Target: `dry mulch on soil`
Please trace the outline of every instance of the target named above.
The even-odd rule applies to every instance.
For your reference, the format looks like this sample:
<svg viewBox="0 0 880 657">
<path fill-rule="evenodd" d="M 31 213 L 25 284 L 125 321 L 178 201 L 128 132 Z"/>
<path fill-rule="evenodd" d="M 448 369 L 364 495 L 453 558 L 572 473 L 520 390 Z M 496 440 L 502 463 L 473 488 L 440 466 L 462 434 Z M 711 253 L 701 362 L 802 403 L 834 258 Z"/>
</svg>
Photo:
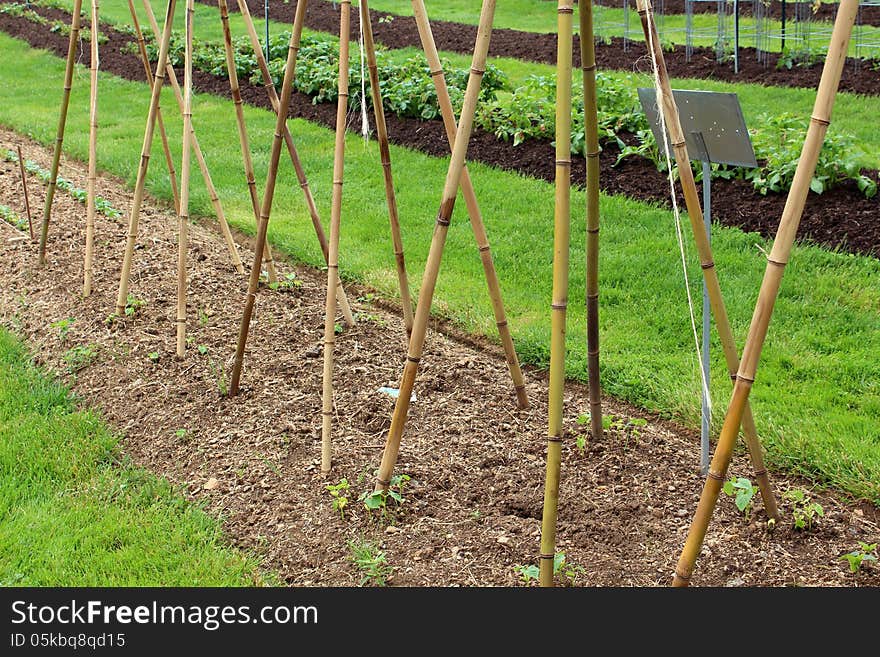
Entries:
<svg viewBox="0 0 880 657">
<path fill-rule="evenodd" d="M 880 257 L 880 222 L 878 218 L 879 198 L 867 199 L 858 190 L 854 181 L 847 182 L 821 195 L 810 194 L 799 228 L 799 239 L 850 252 Z M 749 181 L 719 181 L 712 184 L 712 217 L 715 222 L 772 237 L 776 231 L 786 199 L 782 194 L 757 195 Z M 515 147 L 482 130 L 475 130 L 469 148 L 468 159 L 549 181 L 555 178 L 553 147 L 549 141 L 529 140 Z M 632 156 L 613 168 L 618 152 L 613 146 L 602 150 L 600 185 L 607 194 L 622 194 L 640 200 L 669 205 L 668 183 L 648 160 Z M 389 113 L 386 117 L 391 141 L 437 157 L 447 157 L 449 150 L 442 122 L 398 117 Z M 142 67 L 137 57 L 121 51 L 131 38 L 106 27 L 103 31 L 110 40 L 101 50 L 101 69 L 131 80 L 142 81 Z M 0 14 L 0 29 L 24 39 L 34 47 L 44 48 L 62 57 L 67 56 L 67 38 L 25 20 Z M 314 104 L 306 94 L 294 93 L 289 115 L 335 128 L 336 112 L 334 103 Z M 198 91 L 229 97 L 228 80 L 196 70 L 193 83 Z M 241 79 L 241 93 L 245 102 L 271 111 L 264 88 Z M 585 157 L 572 155 L 572 179 L 577 184 L 585 180 Z M 40 10 L 50 18 L 63 18 L 65 14 L 55 10 Z M 89 53 L 87 47 L 81 54 L 81 63 L 88 65 Z M 865 172 L 876 180 L 880 180 L 878 171 Z"/>
<path fill-rule="evenodd" d="M 219 393 L 231 360 L 247 282 L 230 267 L 226 247 L 216 232 L 193 224 L 189 254 L 189 348 L 183 361 L 175 361 L 176 217 L 150 201 L 144 207 L 132 274 L 132 294 L 146 303 L 132 316 L 107 324 L 114 305 L 127 222 L 98 218 L 94 295 L 80 298 L 85 208 L 59 192 L 51 225 L 48 268 L 36 267 L 37 246 L 8 224 L 0 224 L 0 323 L 27 340 L 36 361 L 68 382 L 86 405 L 97 407 L 122 435 L 122 450 L 137 464 L 167 478 L 222 519 L 232 544 L 254 552 L 291 585 L 356 585 L 361 576 L 349 558 L 348 541 L 366 539 L 379 542 L 394 570 L 393 585 L 516 585 L 515 566 L 537 562 L 543 490 L 547 391 L 543 373 L 526 371 L 532 410 L 516 411 L 504 360 L 496 347 L 468 347 L 443 328 L 430 331 L 397 471 L 411 476 L 402 507 L 386 520 L 372 518 L 355 499 L 372 486 L 392 411 L 392 400 L 376 390 L 398 380 L 406 350 L 401 317 L 366 303 L 354 285 L 348 289 L 360 322 L 337 337 L 333 473 L 320 475 L 321 356 L 325 279 L 320 271 L 280 264 L 280 274 L 295 272 L 300 285 L 285 291 L 261 290 L 248 346 L 241 396 L 230 400 Z M 617 418 L 650 417 L 647 426 L 614 427 L 580 452 L 574 439 L 586 431 L 575 418 L 588 407 L 585 387 L 568 385 L 558 542 L 569 563 L 579 567 L 576 585 L 667 585 L 703 484 L 696 470 L 699 435 L 609 399 L 605 411 Z M 744 518 L 727 497 L 722 497 L 694 578 L 696 585 L 880 585 L 880 567 L 866 568 L 856 577 L 839 558 L 862 541 L 880 541 L 877 508 L 843 501 L 828 493 L 814 492 L 827 513 L 811 531 L 793 531 L 790 502 L 783 502 L 784 520 L 770 533 L 762 510 Z M 3 161 L 0 165 L 0 201 L 17 210 L 24 206 L 16 166 Z M 48 168 L 50 152 L 8 131 L 1 131 L 0 149 L 22 144 L 25 156 Z M 326 485 L 345 477 L 351 483 L 351 503 L 344 518 L 333 511 Z M 117 180 L 102 177 L 96 190 L 126 214 L 132 199 Z M 68 374 L 65 354 L 88 345 L 97 354 L 74 374 Z M 85 188 L 86 166 L 65 160 L 61 175 Z M 41 208 L 46 190 L 30 178 L 31 206 Z M 775 473 L 777 493 L 807 484 Z M 747 460 L 739 454 L 730 473 L 748 477 Z M 73 318 L 65 335 L 53 324 Z M 251 263 L 252 253 L 242 245 L 242 259 Z"/>
</svg>

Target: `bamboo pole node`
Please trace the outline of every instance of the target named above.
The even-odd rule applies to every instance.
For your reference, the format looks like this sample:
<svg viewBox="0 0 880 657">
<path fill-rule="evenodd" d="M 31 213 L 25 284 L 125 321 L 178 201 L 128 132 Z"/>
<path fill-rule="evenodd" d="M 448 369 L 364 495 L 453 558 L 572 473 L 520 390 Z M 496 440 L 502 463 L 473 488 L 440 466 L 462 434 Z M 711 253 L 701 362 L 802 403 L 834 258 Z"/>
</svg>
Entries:
<svg viewBox="0 0 880 657">
<path fill-rule="evenodd" d="M 571 160 L 556 160 L 555 162 L 556 166 L 569 167 L 570 167 L 572 163 Z"/>
<path fill-rule="evenodd" d="M 471 67 L 470 72 L 476 75 L 480 76 L 484 75 L 485 71 L 485 69 L 480 69 Z"/>
<path fill-rule="evenodd" d="M 598 158 L 601 152 L 602 151 L 594 151 L 592 152 L 588 152 L 586 155 L 587 158 Z"/>
<path fill-rule="evenodd" d="M 813 122 L 817 124 L 825 126 L 829 126 L 831 122 L 829 119 L 825 119 L 820 117 L 812 116 L 811 117 L 811 122 Z"/>
<path fill-rule="evenodd" d="M 490 251 L 490 245 L 486 244 L 478 247 L 478 251 L 481 253 L 485 253 L 489 251 Z M 505 326 L 507 324 L 506 319 L 504 322 Z"/>
<path fill-rule="evenodd" d="M 443 216 L 438 215 L 438 217 L 436 221 L 437 225 L 445 227 L 448 227 L 451 223 L 449 218 L 441 217 Z"/>
<path fill-rule="evenodd" d="M 589 292 L 586 296 L 587 299 L 598 299 L 599 295 L 598 293 L 589 294 Z"/>
<path fill-rule="evenodd" d="M 555 558 L 555 554 L 546 554 L 542 553 L 538 555 L 540 559 L 551 560 Z"/>
<path fill-rule="evenodd" d="M 704 270 L 712 269 L 715 265 L 714 261 L 708 261 L 710 262 L 701 263 L 701 268 Z"/>
<path fill-rule="evenodd" d="M 440 68 L 442 69 L 434 70 L 430 71 L 430 75 L 433 76 L 438 76 L 445 75 L 444 69 Z"/>
<path fill-rule="evenodd" d="M 745 376 L 741 374 L 737 374 L 736 379 L 745 383 L 749 385 L 753 384 L 755 380 L 754 378 L 750 378 Z"/>
<path fill-rule="evenodd" d="M 573 14 L 573 7 L 571 6 L 566 6 L 558 9 L 558 13 L 561 14 Z"/>
<path fill-rule="evenodd" d="M 499 328 L 503 328 L 504 327 L 508 324 L 506 320 L 498 322 L 496 322 L 496 326 Z"/>
<path fill-rule="evenodd" d="M 783 268 L 787 265 L 787 261 L 785 262 L 772 259 L 769 256 L 767 259 L 768 264 L 776 267 Z"/>
<path fill-rule="evenodd" d="M 552 303 L 550 307 L 554 310 L 558 310 L 563 311 L 567 309 L 567 303 Z"/>
<path fill-rule="evenodd" d="M 594 63 L 590 65 L 586 65 L 581 67 L 582 71 L 587 72 L 597 71 L 598 67 L 596 63 Z"/>
<path fill-rule="evenodd" d="M 414 364 L 418 364 L 420 361 L 420 357 L 416 357 L 408 355 L 406 359 L 408 361 Z"/>
<path fill-rule="evenodd" d="M 720 474 L 712 470 L 707 471 L 707 476 L 710 478 L 720 482 L 723 481 L 723 474 Z M 758 475 L 757 471 L 755 474 Z"/>
<path fill-rule="evenodd" d="M 553 443 L 561 443 L 563 439 L 562 437 L 557 435 L 558 436 L 549 436 L 547 437 L 547 441 Z"/>
</svg>

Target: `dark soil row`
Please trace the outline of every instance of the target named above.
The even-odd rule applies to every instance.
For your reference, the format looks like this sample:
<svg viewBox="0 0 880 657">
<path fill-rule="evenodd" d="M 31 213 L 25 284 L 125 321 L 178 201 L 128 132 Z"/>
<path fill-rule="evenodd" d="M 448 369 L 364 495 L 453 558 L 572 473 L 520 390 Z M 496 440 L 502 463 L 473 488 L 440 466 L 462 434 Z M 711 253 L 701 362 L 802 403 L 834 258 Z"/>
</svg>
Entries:
<svg viewBox="0 0 880 657">
<path fill-rule="evenodd" d="M 669 74 L 674 77 L 708 79 L 779 86 L 817 88 L 821 72 L 821 65 L 776 69 L 779 54 L 770 54 L 766 65 L 757 61 L 755 48 L 740 48 L 740 72 L 735 74 L 732 63 L 716 63 L 714 49 L 702 47 L 695 48 L 691 60 L 687 60 L 684 46 L 665 54 Z M 490 56 L 513 58 L 555 65 L 557 39 L 554 33 L 541 34 L 507 29 L 493 29 Z M 376 40 L 391 48 L 421 47 L 415 20 L 410 16 L 400 16 L 372 10 L 371 20 Z M 596 52 L 598 66 L 603 69 L 647 72 L 649 64 L 646 58 L 647 52 L 643 44 L 630 42 L 625 49 L 623 39 L 615 38 L 608 44 L 598 42 Z M 440 50 L 468 54 L 472 53 L 476 35 L 476 26 L 437 20 L 431 23 L 437 45 Z M 858 64 L 853 59 L 845 68 L 840 90 L 869 95 L 880 95 L 880 72 L 873 70 L 872 62 L 863 61 Z M 331 2 L 311 0 L 306 13 L 306 27 L 338 35 L 339 29 L 339 13 Z M 280 22 L 292 23 L 297 1 L 292 0 L 288 3 L 270 3 L 270 17 Z M 263 16 L 264 0 L 247 0 L 254 17 Z M 353 34 L 359 30 L 359 16 L 353 11 L 352 20 Z M 575 37 L 574 54 L 579 53 L 579 40 Z M 205 4 L 217 6 L 210 0 L 198 0 Z"/>
<path fill-rule="evenodd" d="M 846 183 L 821 195 L 811 194 L 801 222 L 800 234 L 802 239 L 851 252 L 880 257 L 880 202 L 876 199 L 865 199 L 853 183 Z M 713 182 L 713 217 L 717 222 L 770 236 L 774 235 L 785 203 L 785 195 L 758 195 L 749 182 L 736 180 Z M 548 141 L 528 141 L 515 147 L 487 132 L 476 130 L 471 142 L 468 159 L 549 181 L 554 179 L 554 149 Z M 669 205 L 667 183 L 648 160 L 630 158 L 617 167 L 612 167 L 618 153 L 610 147 L 601 156 L 601 187 L 606 193 L 626 195 L 636 199 Z M 442 122 L 419 120 L 388 115 L 390 139 L 395 143 L 417 149 L 429 155 L 444 157 L 449 153 Z M 121 51 L 131 38 L 110 29 L 103 29 L 111 41 L 102 47 L 101 69 L 131 80 L 142 81 L 142 66 L 134 56 Z M 46 49 L 60 56 L 66 56 L 67 39 L 30 22 L 0 14 L 0 29 L 25 40 L 33 46 Z M 335 126 L 335 104 L 313 104 L 308 96 L 295 92 L 289 116 L 305 119 L 331 127 Z M 229 97 L 228 80 L 197 71 L 193 78 L 198 91 Z M 245 102 L 269 110 L 269 104 L 263 89 L 241 80 L 241 91 Z M 575 155 L 572 170 L 574 182 L 585 180 L 585 160 Z M 84 49 L 79 62 L 88 65 L 89 49 Z M 63 17 L 61 12 L 46 11 L 54 18 Z M 878 179 L 875 171 L 869 174 Z"/>
</svg>

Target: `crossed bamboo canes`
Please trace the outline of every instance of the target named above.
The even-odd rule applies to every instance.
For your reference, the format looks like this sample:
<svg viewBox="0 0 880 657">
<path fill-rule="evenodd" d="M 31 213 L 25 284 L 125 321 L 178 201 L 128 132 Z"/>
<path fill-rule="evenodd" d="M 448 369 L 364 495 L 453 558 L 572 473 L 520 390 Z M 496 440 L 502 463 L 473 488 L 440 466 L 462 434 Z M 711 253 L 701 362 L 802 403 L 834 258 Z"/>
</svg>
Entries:
<svg viewBox="0 0 880 657">
<path fill-rule="evenodd" d="M 193 126 L 190 126 L 191 140 L 196 158 L 213 208 L 216 215 L 233 265 L 240 274 L 244 274 L 244 269 L 235 243 L 227 221 L 216 188 L 213 183 L 203 152 L 200 146 Z M 173 68 L 166 60 L 167 77 L 181 113 L 184 111 L 184 100 Z M 159 28 L 149 0 L 141 0 L 155 39 L 159 39 Z"/>
<path fill-rule="evenodd" d="M 798 228 L 824 139 L 830 122 L 832 110 L 845 61 L 853 25 L 858 8 L 858 0 L 842 0 L 838 10 L 807 134 L 763 279 L 740 365 L 736 377 L 733 393 L 697 509 L 682 553 L 675 571 L 673 586 L 683 587 L 688 585 L 728 468 L 741 423 L 746 416 L 748 399 L 784 272 Z"/>
<path fill-rule="evenodd" d="M 529 406 L 524 380 L 506 316 L 501 290 L 481 212 L 466 164 L 462 168 L 460 185 L 481 259 L 498 331 L 516 394 L 518 407 L 523 410 Z M 421 42 L 433 80 L 450 148 L 454 149 L 457 125 L 443 69 L 423 0 L 412 0 L 412 6 Z"/>
<path fill-rule="evenodd" d="M 76 52 L 81 23 L 82 0 L 75 0 L 74 3 L 66 64 L 63 92 L 55 141 L 52 165 L 50 171 L 50 177 L 44 207 L 39 246 L 39 265 L 47 264 L 46 251 L 49 225 L 51 217 L 52 205 L 57 185 L 57 180 L 71 92 Z"/>
<path fill-rule="evenodd" d="M 95 230 L 97 169 L 97 143 L 98 121 L 97 114 L 99 54 L 98 48 L 99 14 L 99 0 L 92 0 L 91 11 L 90 113 L 89 151 L 87 192 L 86 245 L 85 243 L 83 296 L 87 298 L 91 294 L 93 282 L 94 240 Z"/>
<path fill-rule="evenodd" d="M 565 367 L 565 335 L 569 277 L 571 154 L 572 30 L 573 9 L 570 0 L 558 0 L 558 21 L 555 150 L 555 192 L 554 241 L 548 417 L 548 441 L 539 569 L 540 586 L 553 586 L 557 510 L 561 459 L 562 425 Z"/>
<path fill-rule="evenodd" d="M 230 86 L 230 90 L 234 105 L 247 187 L 251 201 L 255 222 L 259 222 L 259 202 L 251 153 L 244 117 L 243 106 L 237 72 L 228 15 L 228 6 L 226 0 L 218 0 L 218 4 L 223 32 L 224 40 L 225 59 Z M 266 266 L 269 282 L 277 282 L 277 274 L 271 248 L 267 240 L 264 249 L 264 258 L 263 262 Z"/>
<path fill-rule="evenodd" d="M 234 396 L 238 392 L 246 342 L 251 318 L 255 303 L 260 274 L 260 266 L 263 248 L 265 244 L 277 178 L 278 167 L 292 92 L 293 82 L 307 4 L 307 0 L 298 0 L 288 48 L 288 54 L 279 102 L 266 182 L 261 207 L 257 233 L 254 260 L 248 282 L 248 289 L 240 329 L 229 393 Z"/>
<path fill-rule="evenodd" d="M 185 50 L 183 127 L 181 176 L 180 207 L 178 214 L 178 247 L 176 332 L 177 336 L 176 353 L 178 359 L 185 356 L 187 284 L 187 276 L 186 265 L 187 261 L 190 185 L 192 143 L 194 134 L 192 126 L 192 102 L 193 28 L 194 0 L 187 0 L 185 15 Z"/>
<path fill-rule="evenodd" d="M 331 436 L 333 404 L 333 368 L 335 337 L 336 286 L 339 277 L 338 264 L 341 219 L 346 125 L 349 91 L 349 48 L 350 44 L 351 4 L 350 0 L 340 0 L 340 24 L 338 90 L 331 209 L 329 249 L 324 336 L 323 388 L 322 393 L 322 444 L 321 469 L 324 474 L 331 470 L 332 453 Z"/>
<path fill-rule="evenodd" d="M 312 223 L 320 245 L 326 263 L 328 256 L 328 247 L 326 235 L 304 170 L 287 124 L 285 123 L 283 130 L 283 138 L 300 187 L 303 192 Z M 279 106 L 279 99 L 250 13 L 247 4 L 246 0 L 238 0 L 238 5 L 262 76 L 264 89 L 266 90 L 273 111 L 277 114 Z M 340 282 L 337 287 L 337 297 L 346 325 L 353 326 L 355 322 L 346 294 Z"/>
<path fill-rule="evenodd" d="M 412 301 L 407 277 L 398 211 L 391 166 L 389 142 L 378 74 L 376 55 L 369 8 L 367 0 L 360 0 L 360 22 L 369 73 L 372 101 L 384 181 L 386 200 L 389 212 L 389 220 L 399 285 L 405 327 L 409 335 L 412 331 L 413 321 Z M 366 102 L 365 98 L 360 101 Z"/>
<path fill-rule="evenodd" d="M 735 379 L 739 361 L 738 351 L 723 298 L 709 240 L 706 231 L 703 216 L 676 104 L 672 93 L 663 53 L 653 17 L 651 0 L 637 0 L 637 7 L 641 20 L 647 46 L 651 49 L 656 62 L 663 110 L 679 174 L 687 211 L 700 260 L 712 312 L 731 379 Z M 764 463 L 761 445 L 750 407 L 746 404 L 742 425 L 755 476 L 759 486 L 767 515 L 773 519 L 778 518 L 778 508 Z"/>
<path fill-rule="evenodd" d="M 477 35 L 467 88 L 459 122 L 452 148 L 452 153 L 416 308 L 412 333 L 410 338 L 407 359 L 399 388 L 399 392 L 377 479 L 376 490 L 388 490 L 393 469 L 396 462 L 420 359 L 423 353 L 431 304 L 447 235 L 466 158 L 469 140 L 472 132 L 481 81 L 484 74 L 496 4 L 495 0 L 483 0 L 481 10 Z"/>
<path fill-rule="evenodd" d="M 176 173 L 163 120 L 160 104 L 157 108 L 156 119 L 169 176 L 169 180 L 172 192 L 175 213 L 179 212 L 180 203 L 179 192 Z M 148 85 L 152 87 L 154 79 L 146 49 L 145 41 L 133 2 L 133 0 L 127 0 L 133 27 L 135 32 L 140 58 L 143 64 Z"/>
</svg>

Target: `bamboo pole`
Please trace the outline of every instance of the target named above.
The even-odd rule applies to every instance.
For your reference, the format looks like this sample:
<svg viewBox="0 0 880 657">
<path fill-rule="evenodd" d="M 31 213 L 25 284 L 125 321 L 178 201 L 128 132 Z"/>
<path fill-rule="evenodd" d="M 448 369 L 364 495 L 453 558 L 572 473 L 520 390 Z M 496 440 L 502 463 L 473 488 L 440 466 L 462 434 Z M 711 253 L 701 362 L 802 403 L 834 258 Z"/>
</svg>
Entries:
<svg viewBox="0 0 880 657">
<path fill-rule="evenodd" d="M 193 30 L 194 0 L 187 0 L 185 16 L 184 100 L 181 175 L 181 197 L 178 226 L 177 298 L 176 329 L 177 336 L 176 355 L 179 360 L 185 356 L 186 344 L 187 266 L 188 234 L 190 189 L 191 160 L 193 131 L 192 126 L 192 114 L 193 78 L 192 74 L 193 58 Z"/>
<path fill-rule="evenodd" d="M 442 258 L 442 254 L 455 204 L 472 131 L 481 82 L 485 69 L 496 3 L 495 0 L 483 0 L 469 78 L 440 205 L 415 312 L 413 330 L 409 342 L 408 353 L 390 428 L 377 478 L 376 490 L 387 490 L 397 458 L 419 364 L 423 351 L 432 300 Z"/>
<path fill-rule="evenodd" d="M 398 209 L 391 166 L 389 141 L 378 74 L 376 55 L 368 1 L 360 0 L 360 22 L 366 54 L 376 129 L 385 186 L 386 201 L 388 206 L 390 226 L 400 292 L 404 323 L 407 333 L 411 334 L 413 323 L 413 312 L 411 295 L 405 263 Z M 366 102 L 365 97 L 361 102 Z"/>
<path fill-rule="evenodd" d="M 810 185 L 831 117 L 832 110 L 845 61 L 853 25 L 858 9 L 858 0 L 842 0 L 838 10 L 807 134 L 763 279 L 730 403 L 702 493 L 683 551 L 676 567 L 673 585 L 678 587 L 688 585 L 727 471 L 753 382 L 784 272 L 804 209 Z"/>
<path fill-rule="evenodd" d="M 30 237 L 33 242 L 35 236 L 30 207 L 27 183 L 25 167 L 20 145 L 17 145 L 17 150 L 19 167 L 22 184 L 25 207 L 26 215 L 28 220 Z"/>
<path fill-rule="evenodd" d="M 191 124 L 191 143 L 213 208 L 217 217 L 233 265 L 240 274 L 244 274 L 243 265 L 227 221 L 216 189 L 211 178 L 203 152 L 200 146 L 194 129 Z M 184 101 L 177 78 L 172 66 L 166 63 L 167 77 L 175 96 L 179 108 L 182 114 L 184 110 Z M 154 37 L 158 39 L 159 29 L 149 0 L 142 0 Z"/>
<path fill-rule="evenodd" d="M 592 0 L 579 3 L 580 45 L 584 95 L 586 170 L 586 294 L 589 393 L 592 437 L 599 440 L 603 433 L 599 353 L 600 344 L 599 333 L 599 295 L 598 272 L 600 211 L 599 202 L 599 177 L 600 173 L 596 84 L 596 62 L 593 23 Z"/>
<path fill-rule="evenodd" d="M 165 77 L 165 71 L 175 9 L 177 0 L 168 0 L 164 29 L 161 39 L 156 72 L 152 86 L 151 99 L 145 128 L 145 132 L 129 220 L 129 224 L 116 307 L 116 315 L 123 315 L 127 299 L 133 254 L 138 230 L 140 210 L 143 201 L 146 180 L 161 90 Z"/>
<path fill-rule="evenodd" d="M 739 363 L 738 351 L 723 298 L 705 225 L 704 220 L 676 104 L 674 100 L 663 54 L 653 17 L 650 0 L 637 0 L 637 5 L 648 47 L 653 49 L 653 55 L 656 59 L 664 114 L 679 172 L 679 176 L 708 294 L 710 305 L 731 379 L 735 379 Z M 751 410 L 747 406 L 743 423 L 743 431 L 750 455 L 755 477 L 758 483 L 767 515 L 773 519 L 778 518 L 778 508 L 764 463 L 762 450 Z"/>
<path fill-rule="evenodd" d="M 335 340 L 336 294 L 342 202 L 345 141 L 349 91 L 349 58 L 351 11 L 351 0 L 340 0 L 340 25 L 338 91 L 331 210 L 329 250 L 325 314 L 322 406 L 322 443 L 321 466 L 322 473 L 327 473 L 331 470 L 332 456 L 331 438 L 333 403 L 333 365 Z"/>
<path fill-rule="evenodd" d="M 259 201 L 256 187 L 255 176 L 243 110 L 243 102 L 241 96 L 235 60 L 235 56 L 229 24 L 228 7 L 226 0 L 218 0 L 218 4 L 224 36 L 224 44 L 226 63 L 230 86 L 235 112 L 246 180 L 255 220 L 255 226 L 259 221 Z M 266 267 L 270 284 L 277 281 L 277 274 L 270 244 L 268 240 L 264 246 L 264 258 L 263 263 Z"/>
<path fill-rule="evenodd" d="M 86 242 L 85 247 L 83 296 L 87 298 L 91 294 L 93 282 L 94 241 L 95 227 L 95 201 L 97 177 L 97 101 L 99 57 L 98 45 L 99 15 L 99 0 L 92 0 L 91 7 L 91 33 L 90 92 L 90 123 L 87 192 Z"/>
<path fill-rule="evenodd" d="M 161 104 L 157 107 L 157 127 L 159 132 L 169 176 L 169 180 L 171 187 L 175 214 L 179 213 L 180 203 L 179 192 L 176 174 L 162 115 Z M 144 38 L 133 2 L 133 0 L 128 0 L 128 4 L 141 60 L 143 64 L 147 83 L 152 87 L 154 80 L 148 57 Z"/>
<path fill-rule="evenodd" d="M 480 255 L 498 332 L 505 354 L 508 367 L 514 386 L 518 408 L 524 409 L 529 407 L 525 384 L 507 320 L 501 290 L 481 212 L 466 164 L 461 175 L 461 188 Z M 421 41 L 432 76 L 450 148 L 454 147 L 457 125 L 445 77 L 423 0 L 412 0 L 412 5 Z"/>
<path fill-rule="evenodd" d="M 71 92 L 77 43 L 78 43 L 81 21 L 82 0 L 74 0 L 71 27 L 67 57 L 63 92 L 55 141 L 53 159 L 50 171 L 50 177 L 44 207 L 39 248 L 39 262 L 41 266 L 47 264 L 46 253 L 49 223 L 51 218 L 51 211 L 57 184 L 57 180 Z"/>
<path fill-rule="evenodd" d="M 307 4 L 307 0 L 298 0 L 289 45 L 285 71 L 270 156 L 269 165 L 257 232 L 254 262 L 249 276 L 248 287 L 230 383 L 228 395 L 233 396 L 238 394 L 245 347 L 259 283 L 262 248 L 265 243 L 274 195 L 284 130 L 291 100 L 293 82 Z"/>
<path fill-rule="evenodd" d="M 553 286 L 551 312 L 551 336 L 550 377 L 548 407 L 548 440 L 540 557 L 540 586 L 553 587 L 557 513 L 561 460 L 562 425 L 565 373 L 565 344 L 569 267 L 570 229 L 571 143 L 572 35 L 572 18 L 573 10 L 570 0 L 558 0 L 557 80 L 556 103 L 556 194 L 555 201 Z"/>
<path fill-rule="evenodd" d="M 285 122 L 283 129 L 283 136 L 287 150 L 296 174 L 298 182 L 303 192 L 308 210 L 326 263 L 328 259 L 329 252 L 326 235 L 303 167 L 288 127 Z M 238 0 L 239 9 L 244 20 L 250 41 L 261 72 L 264 87 L 269 98 L 273 110 L 277 115 L 279 107 L 279 99 L 272 80 L 246 0 Z M 349 302 L 340 280 L 337 289 L 337 296 L 345 322 L 349 326 L 353 326 L 355 322 Z"/>
</svg>

